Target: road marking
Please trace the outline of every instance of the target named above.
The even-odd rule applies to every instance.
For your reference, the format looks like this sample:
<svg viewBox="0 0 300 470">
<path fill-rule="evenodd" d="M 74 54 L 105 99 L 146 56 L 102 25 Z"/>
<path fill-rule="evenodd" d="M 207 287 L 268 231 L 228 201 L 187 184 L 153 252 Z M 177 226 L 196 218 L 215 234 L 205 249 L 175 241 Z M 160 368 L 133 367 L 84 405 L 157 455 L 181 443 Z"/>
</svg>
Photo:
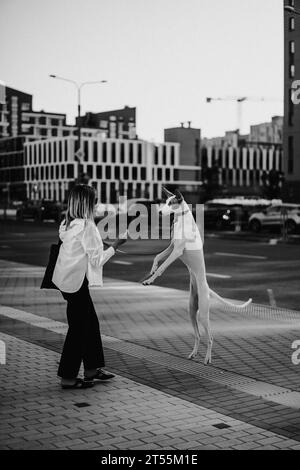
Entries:
<svg viewBox="0 0 300 470">
<path fill-rule="evenodd" d="M 234 257 L 241 258 L 252 259 L 263 260 L 267 260 L 267 257 L 265 256 L 247 255 L 233 253 L 217 252 L 214 254 L 219 256 Z"/>
<path fill-rule="evenodd" d="M 230 279 L 233 277 L 229 275 L 224 275 L 212 273 L 206 273 L 206 276 L 209 277 L 221 279 Z"/>
<path fill-rule="evenodd" d="M 122 261 L 113 261 L 114 264 L 125 265 L 130 265 L 134 264 L 132 262 Z"/>
</svg>

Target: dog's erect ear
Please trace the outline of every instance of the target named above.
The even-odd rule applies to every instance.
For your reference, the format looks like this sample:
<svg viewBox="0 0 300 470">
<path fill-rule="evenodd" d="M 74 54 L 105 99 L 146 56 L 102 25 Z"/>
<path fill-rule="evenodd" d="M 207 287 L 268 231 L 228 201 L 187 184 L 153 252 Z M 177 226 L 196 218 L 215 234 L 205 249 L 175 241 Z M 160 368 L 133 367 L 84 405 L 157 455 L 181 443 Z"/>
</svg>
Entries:
<svg viewBox="0 0 300 470">
<path fill-rule="evenodd" d="M 179 204 L 183 202 L 184 198 L 182 194 L 181 194 L 179 190 L 176 189 L 175 192 L 176 197 Z"/>
<path fill-rule="evenodd" d="M 164 187 L 162 187 L 162 190 L 167 199 L 171 197 L 174 197 L 175 195 L 169 191 Z"/>
</svg>

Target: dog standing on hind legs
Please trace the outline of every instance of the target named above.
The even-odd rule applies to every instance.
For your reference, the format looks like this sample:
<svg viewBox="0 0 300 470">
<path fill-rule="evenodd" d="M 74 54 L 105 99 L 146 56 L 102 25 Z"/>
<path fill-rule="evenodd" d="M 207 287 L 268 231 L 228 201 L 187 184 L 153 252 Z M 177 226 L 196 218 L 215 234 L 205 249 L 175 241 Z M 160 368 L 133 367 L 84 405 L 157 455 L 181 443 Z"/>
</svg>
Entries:
<svg viewBox="0 0 300 470">
<path fill-rule="evenodd" d="M 189 314 L 194 331 L 195 339 L 194 348 L 188 359 L 194 359 L 198 353 L 200 342 L 200 337 L 199 322 L 203 326 L 207 341 L 207 351 L 204 363 L 207 364 L 211 363 L 211 357 L 213 341 L 213 337 L 211 332 L 209 315 L 210 307 L 210 298 L 213 297 L 228 306 L 239 309 L 246 308 L 252 301 L 252 299 L 241 305 L 232 304 L 221 297 L 211 289 L 209 287 L 206 278 L 206 273 L 203 249 L 203 244 L 200 233 L 189 207 L 180 192 L 176 190 L 174 194 L 163 188 L 163 190 L 167 198 L 166 202 L 161 211 L 163 215 L 174 213 L 173 231 L 170 245 L 161 253 L 156 256 L 153 263 L 150 274 L 143 282 L 143 285 L 150 285 L 178 258 L 187 266 L 190 276 Z M 158 264 L 165 259 L 161 265 Z"/>
</svg>

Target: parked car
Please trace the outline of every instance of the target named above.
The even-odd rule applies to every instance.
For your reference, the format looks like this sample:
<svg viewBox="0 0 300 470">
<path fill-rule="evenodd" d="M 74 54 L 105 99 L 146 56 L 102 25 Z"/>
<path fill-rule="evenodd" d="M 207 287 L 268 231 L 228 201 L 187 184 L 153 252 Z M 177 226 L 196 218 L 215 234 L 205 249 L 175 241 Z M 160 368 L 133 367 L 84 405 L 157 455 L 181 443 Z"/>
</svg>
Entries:
<svg viewBox="0 0 300 470">
<path fill-rule="evenodd" d="M 254 232 L 259 232 L 263 228 L 280 228 L 284 223 L 288 233 L 295 233 L 300 226 L 300 205 L 294 204 L 278 204 L 252 214 L 249 219 L 249 228 Z"/>
<path fill-rule="evenodd" d="M 52 220 L 58 222 L 61 220 L 61 216 L 63 208 L 61 204 L 55 201 L 48 200 L 34 201 L 30 200 L 25 202 L 17 209 L 16 216 L 17 220 L 33 219 L 37 221 Z"/>
<path fill-rule="evenodd" d="M 205 227 L 219 230 L 226 229 L 234 228 L 238 221 L 242 227 L 246 226 L 248 222 L 247 210 L 243 206 L 239 205 L 231 205 L 209 202 L 204 205 L 204 221 Z"/>
</svg>

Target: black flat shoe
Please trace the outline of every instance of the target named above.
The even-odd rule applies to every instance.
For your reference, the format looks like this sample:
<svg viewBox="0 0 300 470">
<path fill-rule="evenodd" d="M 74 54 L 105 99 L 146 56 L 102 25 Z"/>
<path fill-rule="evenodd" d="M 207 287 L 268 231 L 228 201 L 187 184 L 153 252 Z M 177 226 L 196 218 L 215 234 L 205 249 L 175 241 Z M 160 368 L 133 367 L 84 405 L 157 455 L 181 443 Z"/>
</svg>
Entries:
<svg viewBox="0 0 300 470">
<path fill-rule="evenodd" d="M 87 380 L 102 381 L 106 381 L 111 379 L 115 377 L 115 375 L 102 370 L 103 369 L 98 369 L 96 374 L 92 377 Z"/>
<path fill-rule="evenodd" d="M 94 381 L 91 379 L 84 379 L 77 378 L 75 383 L 72 385 L 61 385 L 62 389 L 81 389 L 90 388 L 94 386 Z"/>
</svg>

